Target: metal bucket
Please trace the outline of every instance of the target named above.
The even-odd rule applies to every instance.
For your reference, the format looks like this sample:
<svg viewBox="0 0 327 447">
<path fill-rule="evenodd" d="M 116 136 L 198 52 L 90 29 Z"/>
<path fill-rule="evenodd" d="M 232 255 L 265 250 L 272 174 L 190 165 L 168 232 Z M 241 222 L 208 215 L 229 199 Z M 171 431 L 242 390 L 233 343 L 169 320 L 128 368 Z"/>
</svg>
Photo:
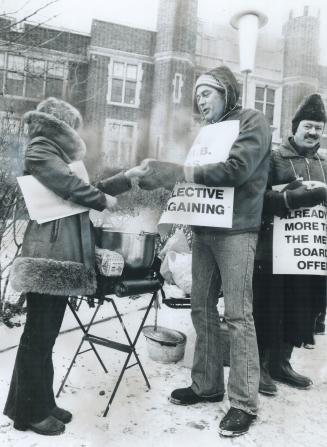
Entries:
<svg viewBox="0 0 327 447">
<path fill-rule="evenodd" d="M 174 330 L 159 326 L 145 326 L 143 329 L 143 333 L 146 338 L 149 357 L 153 360 L 162 363 L 175 363 L 179 361 L 184 357 L 186 342 L 186 335 L 179 331 Z"/>
<path fill-rule="evenodd" d="M 99 241 L 100 247 L 120 253 L 123 257 L 128 270 L 133 271 L 147 270 L 152 266 L 155 255 L 156 238 L 159 236 L 155 233 L 149 233 L 143 232 L 138 234 L 134 233 L 129 233 L 114 231 L 105 228 L 101 228 Z"/>
</svg>

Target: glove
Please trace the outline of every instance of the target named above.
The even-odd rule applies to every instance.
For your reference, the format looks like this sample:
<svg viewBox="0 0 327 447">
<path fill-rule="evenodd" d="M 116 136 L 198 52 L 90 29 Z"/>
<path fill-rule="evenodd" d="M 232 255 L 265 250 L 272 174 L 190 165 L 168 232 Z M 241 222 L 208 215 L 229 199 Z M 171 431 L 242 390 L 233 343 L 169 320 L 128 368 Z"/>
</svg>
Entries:
<svg viewBox="0 0 327 447">
<path fill-rule="evenodd" d="M 299 188 L 301 186 L 303 186 L 302 179 L 303 178 L 299 178 L 295 180 L 286 185 L 282 190 L 282 192 L 283 192 L 287 190 L 293 190 Z"/>
<path fill-rule="evenodd" d="M 286 196 L 286 200 L 288 204 L 290 209 L 294 209 L 302 207 L 312 207 L 326 200 L 326 188 L 322 187 L 315 188 L 307 191 L 307 186 L 303 185 L 298 188 L 293 190 L 289 190 L 285 191 Z"/>
<path fill-rule="evenodd" d="M 141 163 L 141 167 L 147 172 L 144 176 L 140 178 L 139 183 L 139 187 L 147 190 L 151 190 L 162 187 L 166 189 L 171 190 L 174 186 L 177 181 L 182 181 L 184 178 L 183 166 L 173 163 L 160 161 L 153 159 L 146 159 Z"/>
</svg>

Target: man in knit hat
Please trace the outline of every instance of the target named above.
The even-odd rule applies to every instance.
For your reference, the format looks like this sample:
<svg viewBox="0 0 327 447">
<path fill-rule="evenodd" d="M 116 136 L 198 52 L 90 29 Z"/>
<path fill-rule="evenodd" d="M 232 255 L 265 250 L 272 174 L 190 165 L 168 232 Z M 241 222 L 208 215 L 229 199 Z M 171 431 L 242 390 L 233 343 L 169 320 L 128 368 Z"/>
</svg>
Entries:
<svg viewBox="0 0 327 447">
<path fill-rule="evenodd" d="M 184 180 L 211 187 L 234 187 L 233 228 L 193 226 L 192 261 L 192 320 L 197 334 L 192 371 L 192 383 L 190 387 L 173 390 L 170 399 L 173 404 L 189 405 L 201 402 L 221 402 L 225 393 L 222 346 L 217 308 L 218 292 L 222 286 L 224 293 L 225 315 L 230 337 L 230 371 L 228 385 L 228 395 L 231 407 L 220 423 L 220 434 L 226 436 L 237 436 L 247 432 L 257 413 L 259 374 L 259 362 L 255 330 L 252 313 L 252 271 L 258 231 L 260 227 L 263 199 L 268 176 L 271 142 L 270 127 L 261 111 L 243 110 L 237 103 L 239 96 L 239 86 L 229 67 L 221 66 L 206 73 L 198 78 L 195 88 L 196 105 L 209 129 L 212 124 L 217 130 L 231 128 L 235 130 L 225 160 L 209 164 L 180 166 L 150 159 L 144 162 L 150 173 L 141 179 L 140 186 L 146 188 L 162 186 L 172 188 L 176 180 Z M 218 138 L 213 149 L 219 159 L 222 143 Z"/>
<path fill-rule="evenodd" d="M 313 94 L 303 99 L 292 120 L 292 135 L 278 149 L 273 151 L 267 190 L 265 194 L 262 228 L 260 234 L 256 257 L 253 286 L 254 290 L 254 315 L 257 333 L 261 370 L 259 391 L 264 394 L 275 395 L 278 389 L 271 378 L 298 389 L 307 389 L 313 384 L 310 379 L 294 371 L 289 362 L 294 347 L 315 343 L 313 337 L 316 317 L 326 309 L 326 281 L 324 276 L 308 275 L 272 274 L 272 228 L 273 216 L 285 217 L 290 210 L 303 207 L 310 208 L 326 201 L 326 187 L 322 186 L 309 190 L 302 181 L 319 181 L 326 185 L 327 173 L 327 160 L 318 151 L 326 120 L 325 107 L 319 94 Z M 271 190 L 273 185 L 288 185 L 280 192 Z"/>
</svg>

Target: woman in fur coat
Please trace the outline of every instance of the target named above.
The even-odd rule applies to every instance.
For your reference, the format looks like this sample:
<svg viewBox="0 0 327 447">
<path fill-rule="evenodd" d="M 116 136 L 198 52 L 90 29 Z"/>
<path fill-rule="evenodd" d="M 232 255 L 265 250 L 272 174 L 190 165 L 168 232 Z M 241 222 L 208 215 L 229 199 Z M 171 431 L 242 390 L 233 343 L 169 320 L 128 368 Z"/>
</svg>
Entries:
<svg viewBox="0 0 327 447">
<path fill-rule="evenodd" d="M 21 430 L 30 429 L 37 433 L 47 435 L 56 435 L 64 432 L 65 424 L 72 419 L 71 413 L 57 406 L 54 398 L 53 387 L 53 375 L 52 350 L 62 323 L 68 296 L 93 294 L 96 290 L 95 257 L 95 245 L 88 211 L 60 219 L 41 224 L 31 220 L 28 224 L 24 237 L 21 256 L 14 261 L 11 273 L 11 283 L 14 289 L 26 294 L 27 306 L 27 319 L 18 350 L 9 392 L 4 411 L 14 422 L 14 428 Z M 54 98 L 48 98 L 39 104 L 36 110 L 26 113 L 24 119 L 28 126 L 30 141 L 25 153 L 25 174 L 31 174 L 44 185 L 64 199 L 86 207 L 100 211 L 113 206 L 116 200 L 113 196 L 130 189 L 132 177 L 138 174 L 138 168 L 134 168 L 124 174 L 119 174 L 100 183 L 95 187 L 85 182 L 71 171 L 69 164 L 75 161 L 82 160 L 86 152 L 85 144 L 77 132 L 82 123 L 82 117 L 76 109 L 65 101 Z"/>
</svg>

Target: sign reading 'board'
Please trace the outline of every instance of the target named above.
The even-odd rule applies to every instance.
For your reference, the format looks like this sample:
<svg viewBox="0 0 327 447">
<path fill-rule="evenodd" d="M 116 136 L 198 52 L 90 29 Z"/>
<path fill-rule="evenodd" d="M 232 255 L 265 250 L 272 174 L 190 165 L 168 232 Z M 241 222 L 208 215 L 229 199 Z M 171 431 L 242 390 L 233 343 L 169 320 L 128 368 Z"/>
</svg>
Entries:
<svg viewBox="0 0 327 447">
<path fill-rule="evenodd" d="M 321 204 L 311 208 L 301 208 L 289 211 L 285 218 L 274 217 L 273 244 L 273 274 L 327 275 L 327 209 L 325 205 Z"/>
</svg>

